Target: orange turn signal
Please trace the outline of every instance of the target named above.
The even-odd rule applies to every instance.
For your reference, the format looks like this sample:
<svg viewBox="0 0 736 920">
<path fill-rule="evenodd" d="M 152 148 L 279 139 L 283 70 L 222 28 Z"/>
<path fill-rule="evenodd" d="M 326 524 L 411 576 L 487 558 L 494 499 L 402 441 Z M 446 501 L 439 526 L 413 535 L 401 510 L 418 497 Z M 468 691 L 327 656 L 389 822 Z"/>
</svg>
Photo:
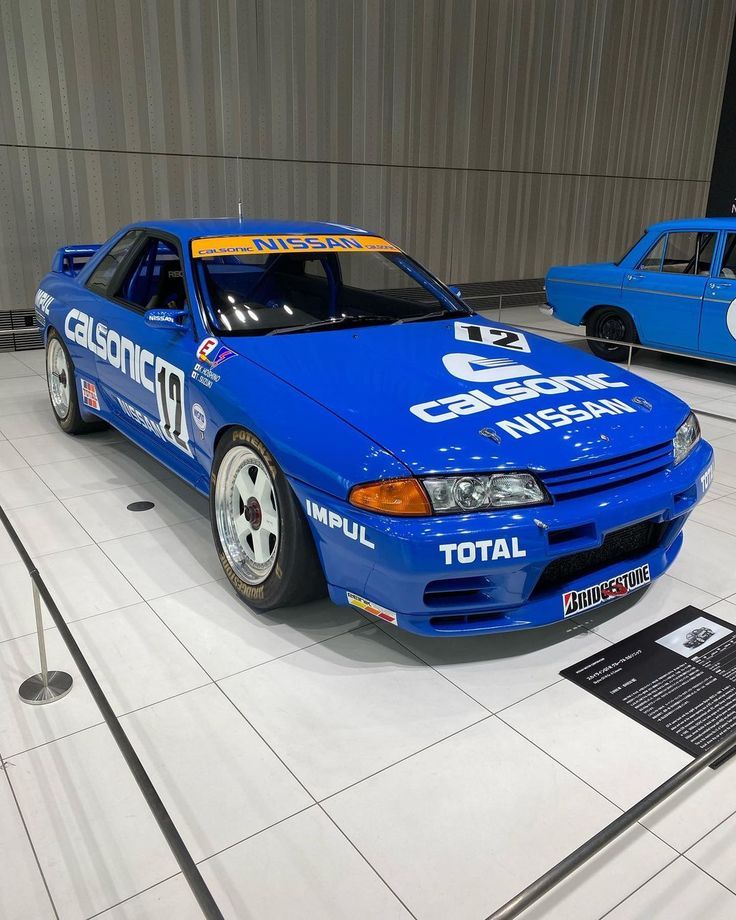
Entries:
<svg viewBox="0 0 736 920">
<path fill-rule="evenodd" d="M 430 502 L 420 483 L 415 478 L 406 478 L 374 482 L 355 486 L 350 492 L 349 501 L 354 506 L 385 514 L 404 516 L 426 516 L 432 513 Z"/>
</svg>

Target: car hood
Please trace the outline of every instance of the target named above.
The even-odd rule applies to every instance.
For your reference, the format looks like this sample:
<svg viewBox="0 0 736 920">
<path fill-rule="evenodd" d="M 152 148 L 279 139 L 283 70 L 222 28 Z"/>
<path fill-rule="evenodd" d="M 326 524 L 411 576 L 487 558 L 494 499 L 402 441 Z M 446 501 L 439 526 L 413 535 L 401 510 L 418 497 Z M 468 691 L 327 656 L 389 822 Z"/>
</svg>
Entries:
<svg viewBox="0 0 736 920">
<path fill-rule="evenodd" d="M 234 350 L 274 374 L 324 406 L 396 456 L 415 474 L 506 469 L 559 470 L 617 457 L 670 441 L 689 410 L 680 399 L 632 373 L 573 348 L 474 316 L 460 321 L 435 321 L 268 336 L 232 337 L 223 340 Z M 293 424 L 299 425 L 297 405 Z"/>
</svg>

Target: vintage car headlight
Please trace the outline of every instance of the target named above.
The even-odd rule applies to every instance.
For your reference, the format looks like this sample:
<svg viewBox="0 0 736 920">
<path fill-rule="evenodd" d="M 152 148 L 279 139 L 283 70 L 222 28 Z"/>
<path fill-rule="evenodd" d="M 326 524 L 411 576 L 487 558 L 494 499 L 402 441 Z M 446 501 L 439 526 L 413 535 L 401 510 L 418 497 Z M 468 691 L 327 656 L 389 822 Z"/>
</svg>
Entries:
<svg viewBox="0 0 736 920">
<path fill-rule="evenodd" d="M 701 436 L 699 424 L 695 416 L 692 412 L 682 425 L 678 429 L 673 439 L 674 463 L 676 465 L 683 461 L 690 453 L 699 441 Z"/>
<path fill-rule="evenodd" d="M 532 474 L 524 472 L 513 472 L 474 476 L 452 476 L 427 478 L 422 481 L 428 495 L 434 512 L 454 512 L 458 513 L 505 508 L 520 507 L 547 503 L 551 500 L 545 489 Z"/>
</svg>

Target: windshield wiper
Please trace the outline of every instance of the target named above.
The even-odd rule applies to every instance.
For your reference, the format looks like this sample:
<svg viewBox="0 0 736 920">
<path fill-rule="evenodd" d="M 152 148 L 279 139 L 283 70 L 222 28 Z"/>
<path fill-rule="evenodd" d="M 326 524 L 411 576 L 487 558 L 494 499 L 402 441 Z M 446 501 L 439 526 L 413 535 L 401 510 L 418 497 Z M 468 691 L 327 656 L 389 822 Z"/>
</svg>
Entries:
<svg viewBox="0 0 736 920">
<path fill-rule="evenodd" d="M 398 321 L 396 318 L 376 315 L 357 315 L 334 318 L 298 325 L 280 327 L 269 331 L 267 335 L 273 335 L 297 332 L 308 332 L 321 329 L 332 328 L 343 328 L 351 326 L 377 324 L 392 324 Z"/>
</svg>

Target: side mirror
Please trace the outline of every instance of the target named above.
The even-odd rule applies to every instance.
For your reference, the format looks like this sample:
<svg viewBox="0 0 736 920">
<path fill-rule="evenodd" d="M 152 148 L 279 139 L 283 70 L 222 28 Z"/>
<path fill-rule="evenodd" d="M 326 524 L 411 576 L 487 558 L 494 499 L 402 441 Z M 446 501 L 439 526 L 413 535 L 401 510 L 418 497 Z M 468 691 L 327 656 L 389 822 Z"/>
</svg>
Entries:
<svg viewBox="0 0 736 920">
<path fill-rule="evenodd" d="M 144 320 L 147 326 L 158 329 L 181 330 L 188 326 L 188 319 L 189 315 L 187 310 L 162 308 L 156 308 L 145 311 L 144 315 Z"/>
<path fill-rule="evenodd" d="M 456 286 L 448 286 L 448 288 L 453 295 L 459 299 L 462 299 L 462 294 L 460 288 Z"/>
</svg>

